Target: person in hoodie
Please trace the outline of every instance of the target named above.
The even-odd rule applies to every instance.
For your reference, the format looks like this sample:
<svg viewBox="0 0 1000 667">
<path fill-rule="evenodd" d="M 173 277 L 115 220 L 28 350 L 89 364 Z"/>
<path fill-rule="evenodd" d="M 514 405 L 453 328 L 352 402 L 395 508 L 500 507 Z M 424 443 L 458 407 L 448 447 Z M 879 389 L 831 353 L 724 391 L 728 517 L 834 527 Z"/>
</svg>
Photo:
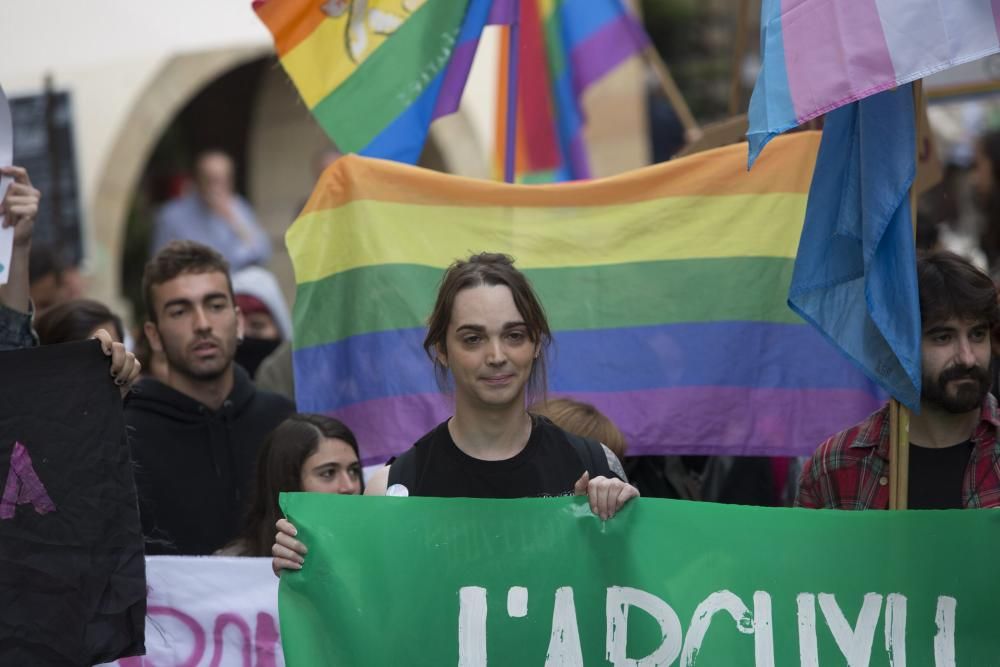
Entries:
<svg viewBox="0 0 1000 667">
<path fill-rule="evenodd" d="M 294 405 L 283 397 L 257 390 L 244 370 L 233 362 L 242 327 L 226 260 L 215 250 L 193 241 L 173 241 L 157 253 L 144 268 L 143 287 L 148 319 L 143 327 L 151 347 L 165 357 L 167 370 L 164 382 L 148 376 L 137 383 L 125 406 L 140 499 L 140 513 L 149 554 L 207 555 L 214 552 L 237 536 L 246 500 L 250 494 L 257 452 L 265 436 L 294 411 Z"/>
<path fill-rule="evenodd" d="M 241 313 L 244 337 L 236 352 L 236 362 L 246 370 L 259 386 L 256 373 L 262 362 L 285 341 L 292 342 L 291 317 L 278 283 L 273 274 L 265 269 L 254 266 L 233 273 L 232 280 L 236 303 Z"/>
</svg>

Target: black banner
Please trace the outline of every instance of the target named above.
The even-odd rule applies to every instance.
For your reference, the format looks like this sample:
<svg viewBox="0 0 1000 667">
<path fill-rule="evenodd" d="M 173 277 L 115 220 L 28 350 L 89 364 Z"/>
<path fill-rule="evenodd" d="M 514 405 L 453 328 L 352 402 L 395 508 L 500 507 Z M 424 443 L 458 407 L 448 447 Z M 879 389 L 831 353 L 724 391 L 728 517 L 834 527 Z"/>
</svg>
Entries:
<svg viewBox="0 0 1000 667">
<path fill-rule="evenodd" d="M 97 340 L 0 353 L 0 609 L 0 665 L 92 665 L 143 652 L 146 587 L 142 539 L 133 474 L 125 434 L 120 395 L 109 374 L 109 358 L 102 353 Z"/>
</svg>

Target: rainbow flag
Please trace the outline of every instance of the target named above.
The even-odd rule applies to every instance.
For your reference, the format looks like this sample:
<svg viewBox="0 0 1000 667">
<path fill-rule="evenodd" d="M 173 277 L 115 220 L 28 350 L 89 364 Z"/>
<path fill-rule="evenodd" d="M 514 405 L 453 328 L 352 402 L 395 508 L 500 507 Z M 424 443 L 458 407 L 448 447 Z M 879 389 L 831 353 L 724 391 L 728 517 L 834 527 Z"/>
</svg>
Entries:
<svg viewBox="0 0 1000 667">
<path fill-rule="evenodd" d="M 750 164 L 772 137 L 838 107 L 953 66 L 1000 52 L 1000 2 L 991 0 L 764 0 L 761 17 L 761 51 L 763 63 L 749 106 Z"/>
<path fill-rule="evenodd" d="M 570 395 L 594 404 L 611 417 L 627 437 L 630 453 L 806 455 L 824 438 L 862 418 L 879 404 L 878 390 L 813 329 L 799 320 L 785 304 L 819 139 L 815 132 L 782 137 L 751 173 L 745 172 L 745 146 L 733 145 L 606 179 L 551 185 L 514 185 L 463 178 L 385 161 L 348 156 L 324 172 L 306 206 L 285 237 L 296 273 L 294 358 L 298 409 L 335 415 L 357 432 L 365 464 L 379 462 L 404 450 L 452 412 L 452 399 L 437 388 L 432 365 L 421 346 L 442 271 L 454 260 L 482 250 L 511 253 L 540 294 L 554 331 L 549 396 Z"/>
<path fill-rule="evenodd" d="M 520 0 L 519 27 L 517 136 L 516 141 L 516 173 L 518 182 L 541 183 L 590 178 L 591 173 L 583 133 L 585 121 L 581 100 L 586 89 L 629 58 L 651 45 L 642 26 L 624 7 L 619 0 Z M 495 172 L 502 177 L 505 153 L 507 90 L 507 77 L 509 41 L 505 36 L 501 43 L 495 162 Z"/>
<path fill-rule="evenodd" d="M 483 27 L 489 23 L 503 24 L 512 18 L 508 0 L 257 0 L 253 7 L 274 38 L 277 56 L 314 116 L 340 151 L 413 163 L 419 158 L 432 120 L 457 110 Z"/>
</svg>

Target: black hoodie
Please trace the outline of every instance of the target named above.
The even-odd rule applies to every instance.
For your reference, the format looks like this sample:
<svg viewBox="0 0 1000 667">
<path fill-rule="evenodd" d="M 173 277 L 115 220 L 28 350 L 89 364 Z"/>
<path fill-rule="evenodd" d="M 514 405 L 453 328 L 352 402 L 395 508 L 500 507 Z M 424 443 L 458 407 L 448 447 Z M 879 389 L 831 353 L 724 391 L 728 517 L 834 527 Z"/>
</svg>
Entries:
<svg viewBox="0 0 1000 667">
<path fill-rule="evenodd" d="M 245 506 L 252 488 L 257 451 L 266 436 L 282 421 L 294 412 L 294 405 L 284 397 L 256 389 L 243 369 L 234 364 L 234 388 L 218 411 L 214 411 L 196 400 L 152 378 L 143 379 L 135 385 L 125 404 L 125 419 L 135 465 L 141 517 L 148 554 L 210 555 L 237 536 Z"/>
</svg>

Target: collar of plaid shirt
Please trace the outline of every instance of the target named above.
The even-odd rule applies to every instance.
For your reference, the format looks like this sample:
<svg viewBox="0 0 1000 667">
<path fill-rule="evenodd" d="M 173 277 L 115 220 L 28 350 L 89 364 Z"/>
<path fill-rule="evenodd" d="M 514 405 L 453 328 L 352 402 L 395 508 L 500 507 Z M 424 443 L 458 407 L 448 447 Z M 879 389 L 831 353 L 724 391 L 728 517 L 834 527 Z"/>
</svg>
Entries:
<svg viewBox="0 0 1000 667">
<path fill-rule="evenodd" d="M 853 449 L 876 448 L 876 455 L 883 459 L 888 460 L 889 454 L 889 414 L 888 405 L 874 414 L 870 423 L 861 430 L 854 441 L 849 447 Z M 979 422 L 971 437 L 974 444 L 974 459 L 983 453 L 980 450 L 985 446 L 991 452 L 995 444 L 997 430 L 1000 429 L 1000 414 L 995 397 L 989 392 L 983 402 Z"/>
</svg>

